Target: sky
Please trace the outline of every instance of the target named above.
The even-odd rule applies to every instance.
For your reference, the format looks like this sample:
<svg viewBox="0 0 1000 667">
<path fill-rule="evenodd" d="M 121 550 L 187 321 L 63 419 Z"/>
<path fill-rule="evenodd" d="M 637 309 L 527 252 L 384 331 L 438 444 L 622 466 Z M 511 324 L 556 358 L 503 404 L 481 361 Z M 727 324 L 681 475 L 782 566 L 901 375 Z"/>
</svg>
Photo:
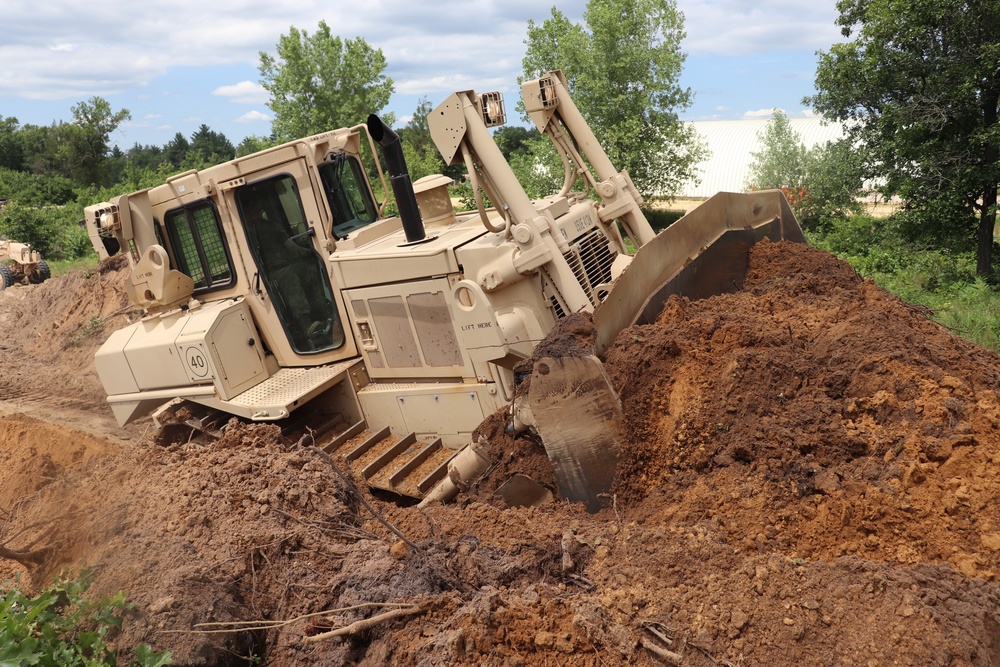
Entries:
<svg viewBox="0 0 1000 667">
<path fill-rule="evenodd" d="M 275 54 L 277 41 L 293 27 L 313 34 L 322 19 L 343 39 L 360 37 L 384 53 L 396 89 L 387 108 L 404 125 L 424 97 L 435 106 L 456 90 L 502 91 L 513 119 L 528 21 L 544 22 L 554 6 L 573 22 L 582 23 L 587 0 L 434 0 L 368 0 L 352 3 L 341 0 L 293 0 L 283 3 L 266 0 L 104 0 L 100 3 L 71 0 L 36 2 L 5 0 L 0 38 L 0 117 L 15 117 L 21 125 L 43 125 L 72 120 L 72 106 L 98 95 L 109 101 L 113 110 L 128 109 L 132 116 L 113 133 L 111 141 L 124 150 L 136 144 L 163 146 L 179 132 L 188 139 L 203 124 L 224 135 L 236 146 L 245 136 L 270 134 L 268 94 L 259 84 L 259 53 Z M 836 0 L 676 0 L 687 35 L 681 47 L 687 57 L 679 84 L 694 91 L 694 103 L 680 114 L 683 120 L 727 120 L 768 117 L 776 107 L 792 118 L 811 115 L 801 100 L 812 93 L 818 52 L 843 39 L 836 25 Z"/>
</svg>

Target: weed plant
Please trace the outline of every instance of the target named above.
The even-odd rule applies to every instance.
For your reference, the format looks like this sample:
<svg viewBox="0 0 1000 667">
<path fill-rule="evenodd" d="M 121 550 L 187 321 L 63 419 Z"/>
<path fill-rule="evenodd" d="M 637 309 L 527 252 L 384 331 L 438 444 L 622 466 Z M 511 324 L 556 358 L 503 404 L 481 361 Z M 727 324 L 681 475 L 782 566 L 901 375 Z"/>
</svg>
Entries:
<svg viewBox="0 0 1000 667">
<path fill-rule="evenodd" d="M 0 667 L 118 667 L 117 654 L 108 643 L 109 636 L 121 627 L 122 614 L 127 608 L 124 593 L 94 601 L 85 600 L 83 596 L 90 583 L 89 575 L 85 574 L 76 579 L 61 579 L 34 597 L 28 597 L 15 587 L 8 588 L 0 599 Z M 155 653 L 148 645 L 143 644 L 135 648 L 135 659 L 127 664 L 137 667 L 159 667 L 172 664 L 170 652 Z"/>
</svg>

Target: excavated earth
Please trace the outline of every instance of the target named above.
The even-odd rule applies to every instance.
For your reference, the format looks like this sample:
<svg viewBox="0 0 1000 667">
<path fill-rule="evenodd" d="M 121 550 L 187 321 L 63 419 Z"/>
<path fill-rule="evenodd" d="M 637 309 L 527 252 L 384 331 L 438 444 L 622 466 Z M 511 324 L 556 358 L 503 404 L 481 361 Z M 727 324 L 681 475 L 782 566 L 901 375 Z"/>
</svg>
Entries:
<svg viewBox="0 0 1000 667">
<path fill-rule="evenodd" d="M 0 580 L 34 591 L 62 572 L 93 568 L 92 596 L 124 591 L 133 606 L 115 640 L 125 662 L 133 646 L 145 641 L 185 665 L 595 665 L 1000 665 L 1000 359 L 929 320 L 927 314 L 861 279 L 844 262 L 806 245 L 766 242 L 754 247 L 745 290 L 696 302 L 672 298 L 657 323 L 624 330 L 603 361 L 625 409 L 617 485 L 600 514 L 558 499 L 550 464 L 537 441 L 503 435 L 503 415 L 494 415 L 481 427 L 497 465 L 489 478 L 451 503 L 421 509 L 359 487 L 346 467 L 311 447 L 283 441 L 276 426 L 232 424 L 221 440 L 157 445 L 148 421 L 122 429 L 115 424 L 94 371 L 93 354 L 102 339 L 137 315 L 123 298 L 123 270 L 109 266 L 0 292 L 0 549 L 19 558 L 0 560 Z M 506 508 L 491 492 L 512 473 L 526 474 L 556 491 L 556 502 L 536 508 Z M 592 333 L 585 317 L 572 317 L 550 338 L 550 348 L 586 346 Z M 335 638 L 322 633 L 370 618 L 373 622 Z"/>
</svg>

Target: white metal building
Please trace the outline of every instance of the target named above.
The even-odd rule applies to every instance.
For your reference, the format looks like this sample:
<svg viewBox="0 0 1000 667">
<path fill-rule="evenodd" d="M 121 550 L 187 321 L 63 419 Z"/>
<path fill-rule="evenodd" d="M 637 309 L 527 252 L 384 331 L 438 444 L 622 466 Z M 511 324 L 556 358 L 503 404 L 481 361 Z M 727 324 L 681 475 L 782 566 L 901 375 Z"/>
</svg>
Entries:
<svg viewBox="0 0 1000 667">
<path fill-rule="evenodd" d="M 753 153 L 763 151 L 760 139 L 770 121 L 769 119 L 755 120 L 709 121 L 691 122 L 708 147 L 711 155 L 697 166 L 697 172 L 701 182 L 684 185 L 678 195 L 679 198 L 707 198 L 720 191 L 735 192 L 744 192 L 750 166 L 753 161 Z M 841 138 L 844 133 L 840 124 L 826 124 L 822 118 L 789 119 L 790 126 L 807 148 Z"/>
</svg>

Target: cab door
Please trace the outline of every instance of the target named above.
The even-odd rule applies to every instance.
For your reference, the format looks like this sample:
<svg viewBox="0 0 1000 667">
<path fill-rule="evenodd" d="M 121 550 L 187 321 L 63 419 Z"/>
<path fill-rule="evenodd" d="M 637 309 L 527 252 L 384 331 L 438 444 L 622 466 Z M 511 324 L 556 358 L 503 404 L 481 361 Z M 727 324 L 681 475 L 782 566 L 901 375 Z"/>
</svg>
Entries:
<svg viewBox="0 0 1000 667">
<path fill-rule="evenodd" d="M 251 283 L 248 301 L 262 323 L 262 335 L 281 366 L 297 366 L 321 364 L 355 354 L 353 342 L 346 340 L 340 313 L 342 304 L 339 293 L 331 283 L 331 274 L 321 252 L 324 238 L 319 211 L 303 159 L 281 165 L 280 171 L 258 177 L 232 190 L 233 202 L 240 219 L 244 236 L 241 250 L 247 263 Z"/>
</svg>

